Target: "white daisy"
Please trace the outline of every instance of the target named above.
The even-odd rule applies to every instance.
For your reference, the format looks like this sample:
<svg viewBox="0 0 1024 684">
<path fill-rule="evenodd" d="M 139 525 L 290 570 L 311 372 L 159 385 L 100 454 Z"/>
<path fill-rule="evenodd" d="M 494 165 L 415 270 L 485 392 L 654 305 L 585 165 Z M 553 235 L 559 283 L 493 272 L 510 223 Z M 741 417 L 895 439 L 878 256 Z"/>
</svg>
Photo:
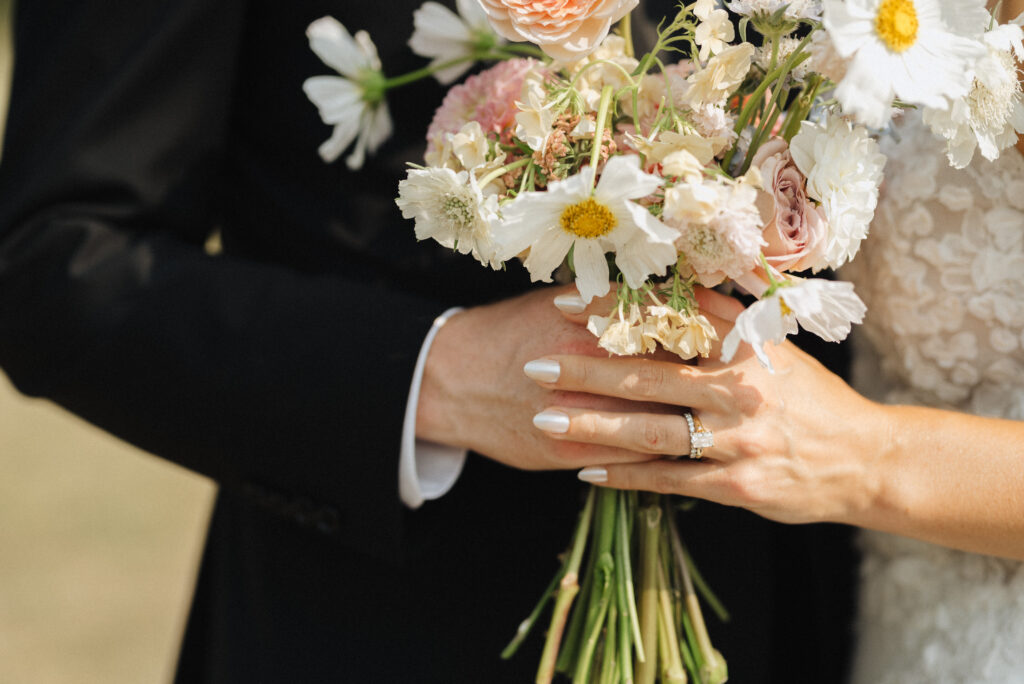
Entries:
<svg viewBox="0 0 1024 684">
<path fill-rule="evenodd" d="M 947 141 L 947 155 L 951 165 L 957 168 L 964 168 L 970 163 L 976 148 L 980 148 L 981 154 L 990 161 L 999 157 L 1002 150 L 1015 145 L 1018 133 L 1024 132 L 1024 105 L 1021 100 L 1021 89 L 1015 57 L 1024 59 L 1024 32 L 1015 23 L 997 26 L 985 34 L 984 41 L 988 50 L 987 56 L 979 62 L 971 89 L 966 96 L 953 101 L 948 111 L 927 109 L 922 113 L 923 120 L 934 133 Z"/>
<path fill-rule="evenodd" d="M 408 43 L 414 54 L 433 59 L 431 67 L 447 62 L 468 57 L 480 52 L 485 52 L 493 46 L 504 44 L 505 40 L 494 32 L 483 9 L 476 0 L 456 0 L 457 14 L 446 7 L 436 2 L 426 2 L 413 13 L 414 32 Z M 472 60 L 467 60 L 435 72 L 434 76 L 441 84 L 451 84 L 472 67 Z"/>
<path fill-rule="evenodd" d="M 495 229 L 495 239 L 499 245 L 498 258 L 503 261 L 530 248 L 529 254 L 524 263 L 533 280 L 551 281 L 551 275 L 572 248 L 577 287 L 585 302 L 609 292 L 609 269 L 604 253 L 615 252 L 615 262 L 630 287 L 639 289 L 651 273 L 662 275 L 677 258 L 673 242 L 677 234 L 652 216 L 646 208 L 632 201 L 649 196 L 661 186 L 661 178 L 641 171 L 637 156 L 613 156 L 605 166 L 597 185 L 593 186 L 594 170 L 589 166 L 567 180 L 551 182 L 546 191 L 522 193 L 502 208 L 502 219 Z"/>
<path fill-rule="evenodd" d="M 357 145 L 345 162 L 351 170 L 361 168 L 367 151 L 373 154 L 392 133 L 392 122 L 384 96 L 384 78 L 376 48 L 366 31 L 358 31 L 353 38 L 342 24 L 332 17 L 326 16 L 311 23 L 307 29 L 311 50 L 326 64 L 345 76 L 317 76 L 307 79 L 303 84 L 304 93 L 317 107 L 324 123 L 335 126 L 331 137 L 320 146 L 319 153 L 326 162 L 332 162 L 355 140 Z"/>
<path fill-rule="evenodd" d="M 807 194 L 822 204 L 828 223 L 828 240 L 823 262 L 813 266 L 814 270 L 830 267 L 836 268 L 854 257 L 867 234 L 877 203 L 879 186 L 883 177 L 882 171 L 886 160 L 879 150 L 878 144 L 862 126 L 854 126 L 838 116 L 829 116 L 824 123 L 803 122 L 799 133 L 791 141 L 790 152 L 798 168 L 806 177 Z"/>
<path fill-rule="evenodd" d="M 448 168 L 429 167 L 422 169 L 410 169 L 407 178 L 399 182 L 399 197 L 395 200 L 404 218 L 415 218 L 415 229 L 417 240 L 433 238 L 443 246 L 454 249 L 463 254 L 471 254 L 483 264 L 499 270 L 501 263 L 496 257 L 490 226 L 497 219 L 498 200 L 496 195 L 484 196 L 474 176 L 466 171 L 456 172 Z"/>
<path fill-rule="evenodd" d="M 974 63 L 986 54 L 980 38 L 988 17 L 982 0 L 825 0 L 823 22 L 839 55 L 849 60 L 847 72 L 834 93 L 845 111 L 870 127 L 883 127 L 890 115 L 890 107 L 895 96 L 904 102 L 942 109 L 947 106 L 946 99 L 961 97 L 969 90 Z"/>
<path fill-rule="evenodd" d="M 867 308 L 854 292 L 852 283 L 819 279 L 805 279 L 778 287 L 774 292 L 754 303 L 738 316 L 733 328 L 723 341 L 721 357 L 724 363 L 733 358 L 741 341 L 749 343 L 762 365 L 772 370 L 771 362 L 764 350 L 766 343 L 780 344 L 788 334 L 796 333 L 799 325 L 828 341 L 840 341 L 848 336 L 853 323 L 861 323 Z"/>
</svg>

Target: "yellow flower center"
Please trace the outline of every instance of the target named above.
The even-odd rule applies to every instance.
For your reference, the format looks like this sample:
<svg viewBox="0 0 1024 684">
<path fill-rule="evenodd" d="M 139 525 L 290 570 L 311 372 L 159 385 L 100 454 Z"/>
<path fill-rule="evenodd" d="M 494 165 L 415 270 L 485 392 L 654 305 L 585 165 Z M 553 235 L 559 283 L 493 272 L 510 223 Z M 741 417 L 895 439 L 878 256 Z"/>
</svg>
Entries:
<svg viewBox="0 0 1024 684">
<path fill-rule="evenodd" d="M 878 8 L 875 23 L 877 33 L 890 49 L 894 52 L 902 52 L 912 46 L 916 40 L 919 25 L 916 11 L 913 0 L 882 0 Z"/>
<path fill-rule="evenodd" d="M 793 312 L 780 295 L 779 300 L 781 311 L 783 316 L 788 316 L 794 313 Z"/>
<path fill-rule="evenodd" d="M 605 235 L 615 227 L 617 222 L 615 217 L 611 210 L 596 201 L 592 197 L 581 202 L 566 207 L 562 213 L 560 219 L 561 226 L 566 232 L 582 238 L 595 238 Z"/>
</svg>

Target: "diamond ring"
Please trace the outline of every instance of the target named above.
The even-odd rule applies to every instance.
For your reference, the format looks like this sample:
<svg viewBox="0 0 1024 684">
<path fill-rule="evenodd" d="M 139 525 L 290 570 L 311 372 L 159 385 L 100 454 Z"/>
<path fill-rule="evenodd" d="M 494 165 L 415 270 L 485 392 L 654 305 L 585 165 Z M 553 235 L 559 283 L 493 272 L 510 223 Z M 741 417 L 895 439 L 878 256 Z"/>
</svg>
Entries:
<svg viewBox="0 0 1024 684">
<path fill-rule="evenodd" d="M 701 459 L 703 456 L 703 450 L 714 446 L 714 441 L 713 432 L 703 427 L 699 419 L 691 411 L 687 410 L 683 415 L 687 423 L 689 429 L 690 443 L 690 451 L 688 455 L 690 459 Z"/>
</svg>

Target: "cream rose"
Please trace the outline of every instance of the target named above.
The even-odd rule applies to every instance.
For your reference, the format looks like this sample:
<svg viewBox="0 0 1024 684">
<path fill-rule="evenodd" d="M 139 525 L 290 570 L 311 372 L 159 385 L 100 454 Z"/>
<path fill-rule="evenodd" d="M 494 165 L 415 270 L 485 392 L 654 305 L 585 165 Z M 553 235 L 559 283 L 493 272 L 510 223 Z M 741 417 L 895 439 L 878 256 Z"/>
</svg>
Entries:
<svg viewBox="0 0 1024 684">
<path fill-rule="evenodd" d="M 762 235 L 768 245 L 763 252 L 771 265 L 780 270 L 802 271 L 811 268 L 818 269 L 823 268 L 828 234 L 827 221 L 821 209 L 808 199 L 805 186 L 806 180 L 793 161 L 787 142 L 778 138 L 773 138 L 758 148 L 751 165 L 761 170 L 765 191 L 759 194 L 757 205 L 765 224 Z"/>
<path fill-rule="evenodd" d="M 595 50 L 608 33 L 612 24 L 620 19 L 637 6 L 639 0 L 479 0 L 496 32 L 512 41 L 529 41 L 536 44 L 553 58 L 565 61 L 575 61 Z"/>
</svg>

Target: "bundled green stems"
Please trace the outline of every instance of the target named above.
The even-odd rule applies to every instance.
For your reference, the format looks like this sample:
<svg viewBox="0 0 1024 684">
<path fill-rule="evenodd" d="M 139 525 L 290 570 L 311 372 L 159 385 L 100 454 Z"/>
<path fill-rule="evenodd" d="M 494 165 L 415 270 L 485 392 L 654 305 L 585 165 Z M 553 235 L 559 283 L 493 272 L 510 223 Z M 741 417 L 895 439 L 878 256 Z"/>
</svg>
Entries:
<svg viewBox="0 0 1024 684">
<path fill-rule="evenodd" d="M 592 487 L 582 511 L 571 544 L 559 570 L 531 615 L 524 621 L 502 656 L 510 658 L 523 642 L 551 599 L 555 601 L 535 682 L 547 684 L 560 672 L 576 684 L 681 684 L 718 684 L 726 680 L 725 660 L 711 645 L 697 592 L 724 618 L 724 612 L 695 569 L 680 536 L 669 497 Z M 639 585 L 633 584 L 635 563 Z"/>
</svg>

